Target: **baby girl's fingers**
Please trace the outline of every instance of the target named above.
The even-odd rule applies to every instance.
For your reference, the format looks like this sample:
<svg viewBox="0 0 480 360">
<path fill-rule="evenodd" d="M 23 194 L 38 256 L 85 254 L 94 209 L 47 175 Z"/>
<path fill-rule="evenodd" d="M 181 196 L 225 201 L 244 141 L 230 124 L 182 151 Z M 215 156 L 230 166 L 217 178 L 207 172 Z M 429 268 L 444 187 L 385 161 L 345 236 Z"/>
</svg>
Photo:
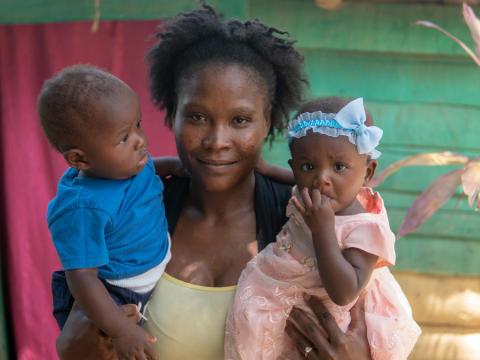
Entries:
<svg viewBox="0 0 480 360">
<path fill-rule="evenodd" d="M 301 192 L 302 198 L 304 202 L 306 211 L 308 212 L 312 207 L 312 200 L 309 193 L 308 188 L 304 187 Z"/>
<path fill-rule="evenodd" d="M 313 188 L 311 197 L 313 205 L 321 205 L 323 202 L 323 196 L 325 196 L 321 194 L 320 190 L 316 189 L 314 189 Z"/>
<path fill-rule="evenodd" d="M 306 211 L 304 207 L 300 202 L 295 196 L 292 196 L 292 201 L 294 205 L 301 214 L 303 215 Z"/>
</svg>

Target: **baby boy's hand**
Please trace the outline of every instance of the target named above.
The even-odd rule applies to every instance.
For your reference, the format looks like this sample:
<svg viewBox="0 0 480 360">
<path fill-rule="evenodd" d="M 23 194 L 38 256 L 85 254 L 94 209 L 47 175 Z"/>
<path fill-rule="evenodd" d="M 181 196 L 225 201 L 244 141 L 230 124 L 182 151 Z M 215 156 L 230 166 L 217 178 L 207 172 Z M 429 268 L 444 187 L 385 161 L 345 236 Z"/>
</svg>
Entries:
<svg viewBox="0 0 480 360">
<path fill-rule="evenodd" d="M 133 359 L 137 360 L 158 359 L 152 345 L 157 339 L 147 333 L 147 332 L 137 325 L 133 325 L 128 327 L 124 333 L 118 337 L 112 338 L 112 342 L 117 354 L 119 360 L 129 360 Z"/>
<path fill-rule="evenodd" d="M 302 215 L 307 225 L 313 233 L 318 233 L 325 230 L 325 226 L 334 225 L 334 217 L 335 215 L 330 203 L 330 199 L 326 196 L 320 193 L 319 189 L 313 189 L 311 197 L 308 191 L 308 187 L 301 190 L 301 194 L 304 205 L 301 204 L 299 200 L 295 197 L 292 198 L 293 203 Z"/>
</svg>

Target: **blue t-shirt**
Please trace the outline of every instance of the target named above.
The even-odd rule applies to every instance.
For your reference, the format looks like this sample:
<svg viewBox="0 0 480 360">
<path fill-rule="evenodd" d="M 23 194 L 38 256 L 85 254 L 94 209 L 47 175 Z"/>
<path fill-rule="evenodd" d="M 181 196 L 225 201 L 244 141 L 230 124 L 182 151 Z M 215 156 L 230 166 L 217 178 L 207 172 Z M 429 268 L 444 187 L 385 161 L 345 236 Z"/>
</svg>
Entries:
<svg viewBox="0 0 480 360">
<path fill-rule="evenodd" d="M 98 268 L 98 276 L 103 279 L 120 279 L 138 275 L 158 265 L 166 256 L 169 246 L 167 233 L 168 229 L 163 202 L 163 184 L 156 174 L 151 157 L 141 172 L 134 177 L 124 180 L 104 179 L 78 176 L 79 170 L 68 168 L 59 183 L 56 197 L 49 204 L 47 214 L 48 227 L 64 270 L 84 268 Z"/>
</svg>

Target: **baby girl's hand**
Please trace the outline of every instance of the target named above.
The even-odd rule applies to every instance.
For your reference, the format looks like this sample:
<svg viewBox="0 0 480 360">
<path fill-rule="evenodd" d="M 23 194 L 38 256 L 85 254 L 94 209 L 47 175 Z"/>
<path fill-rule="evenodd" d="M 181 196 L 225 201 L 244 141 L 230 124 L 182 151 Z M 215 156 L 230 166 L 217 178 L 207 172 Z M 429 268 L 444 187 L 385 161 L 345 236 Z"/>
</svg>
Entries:
<svg viewBox="0 0 480 360">
<path fill-rule="evenodd" d="M 301 194 L 303 201 L 304 207 L 296 197 L 292 198 L 293 203 L 302 215 L 307 225 L 313 233 L 317 233 L 323 231 L 328 224 L 334 224 L 334 217 L 335 215 L 330 203 L 330 199 L 326 196 L 320 193 L 319 189 L 313 189 L 311 198 L 307 188 L 301 189 Z"/>
<path fill-rule="evenodd" d="M 116 351 L 119 360 L 128 359 L 136 359 L 146 360 L 148 355 L 148 359 L 158 359 L 152 346 L 152 343 L 156 342 L 155 338 L 147 333 L 147 332 L 137 325 L 132 324 L 121 336 L 112 339 L 113 346 Z"/>
</svg>

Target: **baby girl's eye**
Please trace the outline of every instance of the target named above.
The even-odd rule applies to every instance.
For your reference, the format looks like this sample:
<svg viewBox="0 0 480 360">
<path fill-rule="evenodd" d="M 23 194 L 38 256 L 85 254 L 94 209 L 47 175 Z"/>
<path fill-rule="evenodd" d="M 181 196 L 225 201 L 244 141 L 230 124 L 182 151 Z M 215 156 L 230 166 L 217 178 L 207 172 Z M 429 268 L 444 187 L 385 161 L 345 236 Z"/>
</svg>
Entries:
<svg viewBox="0 0 480 360">
<path fill-rule="evenodd" d="M 313 165 L 310 163 L 304 163 L 300 165 L 300 169 L 303 171 L 309 171 L 313 170 Z"/>
<path fill-rule="evenodd" d="M 334 165 L 335 171 L 339 172 L 343 171 L 347 168 L 345 164 L 341 163 L 335 163 Z"/>
</svg>

